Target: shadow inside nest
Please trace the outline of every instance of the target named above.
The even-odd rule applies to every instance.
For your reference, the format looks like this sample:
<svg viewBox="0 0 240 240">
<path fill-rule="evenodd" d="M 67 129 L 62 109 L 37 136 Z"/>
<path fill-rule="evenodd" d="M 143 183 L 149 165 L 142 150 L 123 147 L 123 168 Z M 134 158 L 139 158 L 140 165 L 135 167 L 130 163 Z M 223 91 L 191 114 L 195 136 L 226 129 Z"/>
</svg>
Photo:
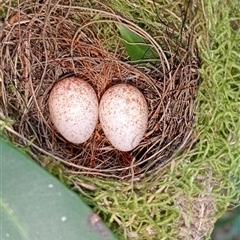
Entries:
<svg viewBox="0 0 240 240">
<path fill-rule="evenodd" d="M 5 117 L 15 120 L 14 130 L 26 139 L 32 140 L 34 144 L 45 151 L 53 158 L 64 159 L 67 167 L 71 173 L 79 173 L 124 179 L 143 174 L 165 165 L 170 161 L 175 152 L 188 144 L 191 140 L 194 118 L 194 101 L 198 84 L 197 62 L 193 53 L 189 51 L 187 46 L 177 53 L 172 53 L 168 58 L 161 56 L 154 67 L 150 65 L 134 65 L 122 58 L 123 52 L 120 47 L 113 52 L 107 50 L 101 43 L 101 39 L 96 38 L 93 25 L 87 24 L 82 28 L 83 23 L 90 23 L 92 12 L 81 14 L 81 9 L 73 8 L 64 8 L 60 5 L 54 6 L 52 11 L 46 16 L 46 10 L 40 3 L 30 9 L 23 10 L 14 22 L 13 18 L 4 26 L 1 38 L 1 55 L 0 59 L 3 78 L 2 90 L 3 94 L 3 109 Z M 65 76 L 77 76 L 89 82 L 96 92 L 99 100 L 107 88 L 118 83 L 128 83 L 138 88 L 144 95 L 148 104 L 149 116 L 148 129 L 141 143 L 132 152 L 121 152 L 113 148 L 104 135 L 99 123 L 90 139 L 83 144 L 75 145 L 68 142 L 57 132 L 49 118 L 48 101 L 49 94 L 54 84 Z M 41 151 L 33 146 L 32 151 L 36 156 L 43 155 Z M 27 144 L 24 140 L 18 139 L 19 144 Z M 112 21 L 113 26 L 118 18 Z M 167 58 L 167 62 L 162 61 Z M 117 32 L 113 33 L 117 36 Z"/>
</svg>

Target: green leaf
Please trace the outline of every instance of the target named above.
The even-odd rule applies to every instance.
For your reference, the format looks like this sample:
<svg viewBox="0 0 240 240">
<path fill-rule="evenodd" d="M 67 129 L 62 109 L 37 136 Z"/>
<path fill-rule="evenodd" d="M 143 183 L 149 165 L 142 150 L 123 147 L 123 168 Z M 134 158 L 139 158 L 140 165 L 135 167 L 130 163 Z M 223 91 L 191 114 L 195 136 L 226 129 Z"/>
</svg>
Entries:
<svg viewBox="0 0 240 240">
<path fill-rule="evenodd" d="M 150 61 L 150 62 L 154 64 L 155 62 L 154 58 L 155 59 L 159 58 L 158 57 L 156 50 L 151 46 L 149 42 L 146 41 L 137 34 L 124 26 L 125 25 L 119 24 L 117 26 L 121 36 L 124 42 L 124 45 L 128 53 L 131 60 L 134 61 L 144 60 L 144 62 Z"/>
<path fill-rule="evenodd" d="M 89 207 L 73 192 L 71 191 L 60 182 L 23 153 L 4 140 L 0 136 L 0 198 L 1 240 L 64 240 L 68 239 L 73 240 L 100 240 L 105 239 L 112 240 L 116 239 L 107 227 L 103 223 L 97 215 L 93 213 Z"/>
<path fill-rule="evenodd" d="M 219 240 L 228 240 L 237 238 L 240 234 L 240 227 L 239 229 L 240 223 L 240 217 L 239 213 L 238 213 L 235 218 L 231 221 L 224 223 L 228 225 L 231 224 L 230 226 L 231 226 L 229 231 L 222 233 L 220 237 L 219 235 Z M 223 226 L 218 226 L 218 228 L 220 227 L 220 230 L 224 225 Z M 214 231 L 217 231 L 217 228 L 215 228 Z"/>
<path fill-rule="evenodd" d="M 228 217 L 223 217 L 217 220 L 215 224 L 215 227 L 221 227 L 227 224 L 229 224 L 233 223 L 236 219 L 237 217 L 238 219 L 238 214 L 233 214 Z"/>
</svg>

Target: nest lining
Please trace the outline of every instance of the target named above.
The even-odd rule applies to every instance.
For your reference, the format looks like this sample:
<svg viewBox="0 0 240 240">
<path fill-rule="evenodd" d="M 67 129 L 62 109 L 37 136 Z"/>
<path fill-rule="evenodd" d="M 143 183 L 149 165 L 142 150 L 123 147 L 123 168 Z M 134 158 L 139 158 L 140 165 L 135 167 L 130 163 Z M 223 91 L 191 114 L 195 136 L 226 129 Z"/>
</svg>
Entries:
<svg viewBox="0 0 240 240">
<path fill-rule="evenodd" d="M 94 30 L 98 29 L 101 24 L 106 23 L 116 30 L 116 22 L 127 25 L 138 33 L 139 28 L 119 16 L 103 11 L 70 6 L 55 4 L 49 1 L 48 5 L 38 4 L 31 6 L 26 5 L 18 12 L 12 12 L 11 17 L 3 27 L 1 38 L 1 66 L 3 78 L 2 90 L 3 98 L 2 107 L 5 117 L 15 120 L 14 128 L 21 136 L 32 141 L 38 148 L 31 148 L 35 156 L 42 155 L 41 148 L 55 159 L 62 159 L 72 173 L 79 173 L 124 179 L 135 176 L 139 176 L 163 166 L 171 160 L 175 152 L 190 142 L 194 120 L 193 105 L 198 84 L 197 63 L 194 53 L 188 50 L 188 45 L 177 52 L 170 54 L 168 58 L 160 46 L 155 46 L 159 55 L 155 66 L 138 64 L 134 65 L 125 59 L 120 43 L 120 38 L 116 42 L 117 49 L 114 53 L 106 50 L 101 40 L 97 38 Z M 90 139 L 83 144 L 75 145 L 68 142 L 56 131 L 49 118 L 48 103 L 48 96 L 54 84 L 58 81 L 69 76 L 78 76 L 91 84 L 95 90 L 99 99 L 106 90 L 111 86 L 118 83 L 128 83 L 138 88 L 144 95 L 148 103 L 149 119 L 147 131 L 142 141 L 137 148 L 130 152 L 121 152 L 113 148 L 105 136 L 99 123 Z M 94 22 L 91 17 L 96 14 L 100 15 L 100 20 Z M 151 43 L 155 44 L 154 40 L 146 36 Z M 113 37 L 118 36 L 116 31 Z M 22 144 L 27 144 L 19 139 Z"/>
</svg>

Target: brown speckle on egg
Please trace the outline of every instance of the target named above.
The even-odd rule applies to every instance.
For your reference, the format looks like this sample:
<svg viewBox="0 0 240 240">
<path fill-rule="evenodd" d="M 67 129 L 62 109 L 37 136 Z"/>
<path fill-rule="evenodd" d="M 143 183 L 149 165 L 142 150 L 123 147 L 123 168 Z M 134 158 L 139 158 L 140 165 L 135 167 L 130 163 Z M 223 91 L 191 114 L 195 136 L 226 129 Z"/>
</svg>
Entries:
<svg viewBox="0 0 240 240">
<path fill-rule="evenodd" d="M 49 99 L 49 107 L 50 115 L 51 119 L 57 130 L 61 133 L 64 138 L 73 143 L 78 144 L 82 143 L 88 140 L 92 134 L 96 126 L 98 117 L 98 100 L 95 92 L 89 83 L 80 79 L 76 77 L 70 77 L 65 79 L 58 82 L 53 88 L 50 94 Z"/>
<path fill-rule="evenodd" d="M 128 84 L 117 84 L 106 91 L 102 97 L 99 107 L 99 116 L 102 128 L 106 136 L 113 146 L 118 149 L 122 151 L 129 151 L 135 148 L 139 144 L 143 137 L 145 133 L 147 128 L 148 118 L 148 112 L 147 103 L 142 93 L 136 88 Z"/>
</svg>

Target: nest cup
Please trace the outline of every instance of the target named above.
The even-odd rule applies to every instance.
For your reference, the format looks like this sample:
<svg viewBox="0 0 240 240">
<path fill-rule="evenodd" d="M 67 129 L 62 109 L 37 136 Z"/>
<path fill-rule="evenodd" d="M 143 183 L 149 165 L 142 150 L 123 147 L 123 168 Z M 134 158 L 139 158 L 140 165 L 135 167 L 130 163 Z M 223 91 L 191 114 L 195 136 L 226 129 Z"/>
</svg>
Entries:
<svg viewBox="0 0 240 240">
<path fill-rule="evenodd" d="M 198 82 L 196 50 L 192 46 L 190 30 L 182 33 L 181 37 L 174 42 L 169 32 L 163 34 L 161 44 L 157 43 L 149 34 L 131 22 L 115 13 L 108 7 L 102 5 L 102 10 L 72 6 L 49 1 L 45 4 L 37 3 L 33 5 L 26 2 L 19 5 L 20 11 L 8 9 L 8 17 L 2 28 L 1 39 L 1 66 L 3 102 L 1 104 L 2 112 L 5 119 L 9 118 L 14 120 L 13 128 L 20 135 L 13 140 L 20 145 L 30 144 L 32 156 L 42 163 L 41 159 L 45 156 L 63 162 L 71 173 L 93 175 L 122 179 L 139 178 L 167 164 L 181 150 L 191 142 L 194 119 L 194 101 Z M 88 82 L 94 89 L 99 99 L 108 88 L 119 83 L 127 83 L 136 87 L 143 93 L 148 105 L 148 128 L 141 143 L 133 150 L 129 152 L 122 152 L 112 147 L 103 132 L 99 123 L 90 139 L 85 143 L 77 145 L 71 143 L 64 139 L 56 130 L 49 117 L 48 100 L 50 92 L 55 83 L 67 77 L 76 76 Z M 131 62 L 128 58 L 117 28 L 118 24 L 121 24 L 145 39 L 155 50 L 158 56 L 147 63 L 143 61 Z M 104 34 L 106 24 L 110 30 Z"/>
<path fill-rule="evenodd" d="M 117 0 L 97 1 L 99 0 L 20 1 L 4 1 L 0 13 L 0 83 L 1 87 L 0 100 L 0 132 L 16 145 L 21 147 L 48 170 L 71 188 L 77 191 L 120 239 L 202 239 L 209 236 L 215 222 L 225 211 L 234 196 L 239 205 L 239 192 L 235 190 L 239 182 L 239 65 L 239 0 L 230 0 L 226 6 L 225 1 L 193 1 L 137 0 L 133 1 Z M 80 145 L 74 145 L 68 142 L 56 131 L 49 118 L 48 107 L 48 96 L 55 83 L 69 76 L 77 76 L 92 84 L 100 99 L 105 90 L 115 84 L 125 82 L 137 87 L 145 96 L 149 109 L 149 123 L 147 132 L 139 146 L 131 152 L 120 152 L 113 148 L 104 135 L 99 124 L 89 141 Z M 146 41 L 157 54 L 156 58 L 145 61 L 131 61 L 118 31 L 119 24 L 126 27 Z M 198 89 L 198 72 L 201 76 L 201 84 Z M 199 58 L 196 49 L 196 41 L 199 48 Z M 201 57 L 201 67 L 197 60 Z M 196 88 L 198 93 L 195 100 Z M 168 166 L 163 168 L 169 162 Z"/>
</svg>

